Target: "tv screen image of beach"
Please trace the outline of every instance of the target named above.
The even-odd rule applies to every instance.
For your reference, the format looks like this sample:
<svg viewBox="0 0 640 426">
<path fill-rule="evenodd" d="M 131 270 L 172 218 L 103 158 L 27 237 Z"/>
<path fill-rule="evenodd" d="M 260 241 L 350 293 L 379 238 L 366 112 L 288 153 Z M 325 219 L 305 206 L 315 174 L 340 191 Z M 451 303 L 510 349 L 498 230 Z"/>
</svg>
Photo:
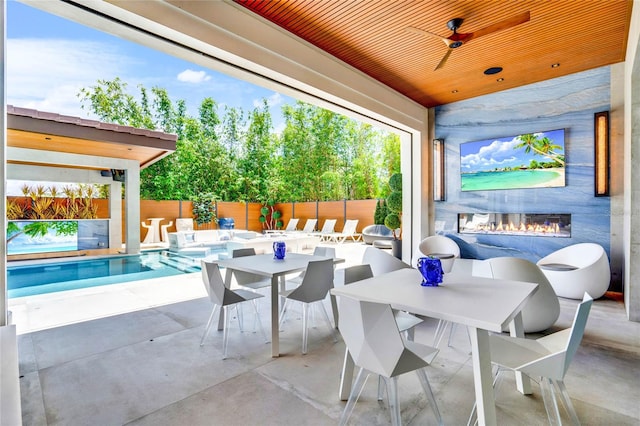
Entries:
<svg viewBox="0 0 640 426">
<path fill-rule="evenodd" d="M 561 187 L 565 186 L 565 129 L 554 130 L 464 143 L 460 144 L 461 191 L 518 189 L 527 188 Z"/>
</svg>

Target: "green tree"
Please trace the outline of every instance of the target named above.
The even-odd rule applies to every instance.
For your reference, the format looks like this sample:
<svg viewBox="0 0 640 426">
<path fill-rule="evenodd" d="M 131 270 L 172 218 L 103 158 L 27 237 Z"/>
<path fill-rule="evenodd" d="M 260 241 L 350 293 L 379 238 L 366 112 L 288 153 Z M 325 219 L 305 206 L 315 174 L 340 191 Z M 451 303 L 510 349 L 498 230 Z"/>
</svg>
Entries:
<svg viewBox="0 0 640 426">
<path fill-rule="evenodd" d="M 529 153 L 533 151 L 535 155 L 541 155 L 549 158 L 561 165 L 561 167 L 564 167 L 564 155 L 556 151 L 563 147 L 554 144 L 548 137 L 541 138 L 536 134 L 525 134 L 517 137 L 518 143 L 513 149 L 525 149 L 525 153 Z"/>
</svg>

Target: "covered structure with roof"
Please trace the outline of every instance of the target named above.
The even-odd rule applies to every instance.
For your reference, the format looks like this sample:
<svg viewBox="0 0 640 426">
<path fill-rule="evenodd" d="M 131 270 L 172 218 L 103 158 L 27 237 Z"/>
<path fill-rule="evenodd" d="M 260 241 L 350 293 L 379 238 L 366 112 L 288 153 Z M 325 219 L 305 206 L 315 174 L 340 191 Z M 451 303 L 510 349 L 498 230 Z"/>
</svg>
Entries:
<svg viewBox="0 0 640 426">
<path fill-rule="evenodd" d="M 121 202 L 125 202 L 125 250 L 129 255 L 140 252 L 140 170 L 154 163 L 175 151 L 177 135 L 143 129 L 29 109 L 7 106 L 7 179 L 55 182 L 73 182 L 109 185 L 109 247 L 120 249 L 122 242 L 122 209 Z M 124 172 L 125 193 L 122 200 L 122 183 L 114 179 L 112 174 L 115 170 Z"/>
</svg>

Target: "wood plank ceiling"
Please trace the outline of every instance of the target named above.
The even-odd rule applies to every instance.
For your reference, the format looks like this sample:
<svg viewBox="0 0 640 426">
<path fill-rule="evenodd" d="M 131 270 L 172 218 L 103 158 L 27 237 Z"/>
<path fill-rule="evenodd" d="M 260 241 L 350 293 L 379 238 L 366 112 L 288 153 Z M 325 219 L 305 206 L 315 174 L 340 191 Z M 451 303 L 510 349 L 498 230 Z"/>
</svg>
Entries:
<svg viewBox="0 0 640 426">
<path fill-rule="evenodd" d="M 406 1 L 388 0 L 365 1 L 355 0 L 285 0 L 281 1 L 235 0 L 239 4 L 403 94 L 426 107 L 436 106 L 624 61 L 632 8 L 632 0 L 556 0 L 552 1 L 476 0 L 463 1 L 443 0 Z M 526 12 L 530 14 L 530 21 L 476 38 L 453 50 L 445 66 L 435 70 L 449 48 L 441 38 L 451 37 L 452 31 L 447 28 L 447 22 L 455 17 L 465 19 L 457 33 L 472 33 Z M 484 71 L 491 67 L 503 67 L 499 74 L 485 75 Z M 416 28 L 442 37 L 412 31 L 408 28 Z"/>
</svg>

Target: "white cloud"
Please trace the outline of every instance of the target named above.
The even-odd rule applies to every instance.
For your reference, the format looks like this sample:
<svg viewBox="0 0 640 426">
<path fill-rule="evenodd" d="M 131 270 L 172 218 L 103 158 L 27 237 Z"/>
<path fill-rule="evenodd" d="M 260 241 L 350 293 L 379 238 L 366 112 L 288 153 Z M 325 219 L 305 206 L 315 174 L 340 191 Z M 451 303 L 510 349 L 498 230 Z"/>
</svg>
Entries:
<svg viewBox="0 0 640 426">
<path fill-rule="evenodd" d="M 274 92 L 272 95 L 267 98 L 266 99 L 268 108 L 272 108 L 282 104 L 283 103 L 283 99 L 281 94 L 277 93 Z M 263 102 L 264 98 L 259 98 L 261 99 L 255 99 L 253 100 L 253 104 L 254 108 L 260 108 L 263 106 Z"/>
<path fill-rule="evenodd" d="M 12 105 L 76 116 L 87 116 L 87 111 L 82 109 L 78 94 L 81 88 L 95 85 L 98 79 L 112 79 L 117 76 L 124 77 L 126 69 L 134 64 L 132 59 L 119 54 L 108 44 L 97 42 L 78 40 L 50 39 L 7 39 L 7 102 Z"/>
<path fill-rule="evenodd" d="M 204 71 L 196 71 L 188 69 L 179 73 L 177 77 L 179 81 L 190 83 L 195 83 L 195 84 L 204 82 L 209 80 L 212 78 Z"/>
</svg>

